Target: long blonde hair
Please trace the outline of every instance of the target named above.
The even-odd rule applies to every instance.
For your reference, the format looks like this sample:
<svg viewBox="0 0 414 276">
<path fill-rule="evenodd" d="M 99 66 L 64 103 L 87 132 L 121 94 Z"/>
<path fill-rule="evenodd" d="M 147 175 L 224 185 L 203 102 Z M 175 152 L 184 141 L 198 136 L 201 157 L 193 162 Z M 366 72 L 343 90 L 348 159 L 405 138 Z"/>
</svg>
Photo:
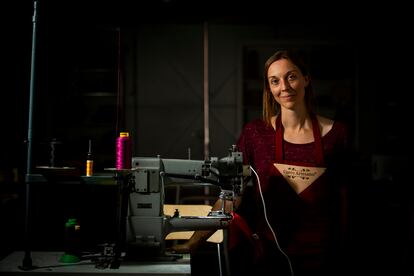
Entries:
<svg viewBox="0 0 414 276">
<path fill-rule="evenodd" d="M 267 75 L 268 75 L 268 70 L 271 64 L 276 61 L 281 59 L 285 59 L 289 60 L 298 67 L 301 72 L 304 76 L 308 76 L 309 82 L 305 89 L 305 102 L 308 113 L 312 112 L 313 89 L 311 83 L 311 78 L 302 56 L 299 52 L 284 49 L 276 51 L 273 55 L 269 57 L 264 66 L 264 71 L 263 78 L 264 76 L 263 95 L 263 109 L 262 113 L 263 119 L 267 124 L 271 125 L 271 118 L 276 115 L 280 113 L 280 105 L 276 101 L 272 93 L 271 92 Z"/>
</svg>

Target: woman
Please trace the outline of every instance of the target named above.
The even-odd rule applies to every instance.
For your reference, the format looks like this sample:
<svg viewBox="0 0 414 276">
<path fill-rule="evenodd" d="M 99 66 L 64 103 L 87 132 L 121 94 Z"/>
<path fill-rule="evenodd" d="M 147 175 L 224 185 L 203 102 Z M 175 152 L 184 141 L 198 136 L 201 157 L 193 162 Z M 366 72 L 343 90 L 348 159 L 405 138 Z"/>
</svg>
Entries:
<svg viewBox="0 0 414 276">
<path fill-rule="evenodd" d="M 339 275 L 342 268 L 337 267 L 346 228 L 346 193 L 345 176 L 342 172 L 346 164 L 348 133 L 345 124 L 314 114 L 311 106 L 312 94 L 311 76 L 297 53 L 286 50 L 279 50 L 266 61 L 264 69 L 263 118 L 251 121 L 244 128 L 239 138 L 238 147 L 243 154 L 244 162 L 251 166 L 253 174 L 253 187 L 246 187 L 244 194 L 235 202 L 234 217 L 229 229 L 229 248 L 231 259 L 231 275 L 245 275 L 251 273 L 262 275 Z M 178 251 L 194 250 L 201 240 L 205 240 L 211 232 L 197 231 L 187 244 L 174 248 Z"/>
</svg>

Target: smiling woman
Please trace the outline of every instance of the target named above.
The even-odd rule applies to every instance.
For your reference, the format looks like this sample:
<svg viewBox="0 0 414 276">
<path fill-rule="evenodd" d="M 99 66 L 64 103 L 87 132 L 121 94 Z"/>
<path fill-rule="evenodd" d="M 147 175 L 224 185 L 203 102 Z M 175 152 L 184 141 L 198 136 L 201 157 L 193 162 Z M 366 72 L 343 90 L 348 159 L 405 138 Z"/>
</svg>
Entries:
<svg viewBox="0 0 414 276">
<path fill-rule="evenodd" d="M 262 275 L 341 275 L 337 268 L 344 253 L 345 235 L 347 227 L 347 183 L 344 171 L 349 147 L 347 126 L 342 122 L 323 117 L 314 112 L 311 105 L 313 92 L 310 74 L 300 55 L 296 51 L 279 50 L 269 57 L 264 66 L 263 111 L 263 118 L 253 120 L 246 124 L 238 140 L 237 147 L 242 151 L 245 164 L 249 164 L 254 174 L 252 187 L 247 186 L 243 195 L 234 202 L 234 218 L 229 227 L 229 241 L 228 248 L 230 253 L 231 273 L 235 275 L 246 275 L 246 272 Z M 201 242 L 210 236 L 210 232 L 197 231 L 187 243 L 176 247 L 176 251 L 195 250 Z M 220 199 L 214 206 L 218 208 L 221 204 Z"/>
</svg>

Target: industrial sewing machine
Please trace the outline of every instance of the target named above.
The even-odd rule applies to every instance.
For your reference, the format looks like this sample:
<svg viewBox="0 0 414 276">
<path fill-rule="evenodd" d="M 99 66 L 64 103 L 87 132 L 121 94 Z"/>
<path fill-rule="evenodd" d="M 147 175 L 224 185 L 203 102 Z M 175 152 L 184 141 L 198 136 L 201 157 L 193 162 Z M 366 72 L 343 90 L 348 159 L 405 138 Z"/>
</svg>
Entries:
<svg viewBox="0 0 414 276">
<path fill-rule="evenodd" d="M 204 230 L 215 230 L 225 228 L 232 217 L 230 213 L 225 212 L 224 205 L 226 200 L 233 200 L 235 195 L 241 193 L 243 185 L 243 178 L 250 175 L 249 167 L 242 164 L 242 152 L 237 152 L 234 145 L 227 156 L 220 159 L 214 156 L 208 160 L 166 159 L 158 157 L 132 157 L 132 173 L 128 193 L 128 208 L 126 218 L 126 232 L 125 243 L 127 255 L 131 258 L 164 257 L 166 248 L 165 238 L 170 232 Z M 178 214 L 172 216 L 164 214 L 164 195 L 165 187 L 170 183 L 183 180 L 194 183 L 208 183 L 220 186 L 220 198 L 223 202 L 221 210 L 212 211 L 204 216 L 182 216 Z"/>
</svg>

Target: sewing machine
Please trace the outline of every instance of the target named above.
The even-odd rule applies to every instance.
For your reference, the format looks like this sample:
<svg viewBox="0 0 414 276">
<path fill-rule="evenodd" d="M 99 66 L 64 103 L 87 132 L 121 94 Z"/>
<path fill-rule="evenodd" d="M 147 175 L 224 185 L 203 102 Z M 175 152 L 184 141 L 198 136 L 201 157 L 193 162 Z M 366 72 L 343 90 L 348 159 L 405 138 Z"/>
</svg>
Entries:
<svg viewBox="0 0 414 276">
<path fill-rule="evenodd" d="M 227 156 L 220 159 L 214 156 L 208 160 L 166 159 L 158 157 L 133 157 L 132 162 L 133 172 L 131 176 L 128 201 L 128 207 L 126 219 L 126 234 L 125 241 L 127 256 L 134 258 L 165 257 L 165 238 L 170 232 L 204 230 L 215 230 L 225 228 L 232 217 L 230 213 L 225 213 L 224 206 L 226 200 L 232 200 L 235 195 L 241 193 L 244 177 L 250 175 L 249 167 L 242 164 L 242 152 L 236 152 L 234 145 Z M 172 216 L 163 213 L 165 187 L 171 183 L 184 181 L 195 183 L 208 183 L 219 186 L 221 191 L 219 198 L 223 200 L 222 208 L 216 211 L 212 211 L 204 216 L 181 216 L 178 212 Z"/>
</svg>

